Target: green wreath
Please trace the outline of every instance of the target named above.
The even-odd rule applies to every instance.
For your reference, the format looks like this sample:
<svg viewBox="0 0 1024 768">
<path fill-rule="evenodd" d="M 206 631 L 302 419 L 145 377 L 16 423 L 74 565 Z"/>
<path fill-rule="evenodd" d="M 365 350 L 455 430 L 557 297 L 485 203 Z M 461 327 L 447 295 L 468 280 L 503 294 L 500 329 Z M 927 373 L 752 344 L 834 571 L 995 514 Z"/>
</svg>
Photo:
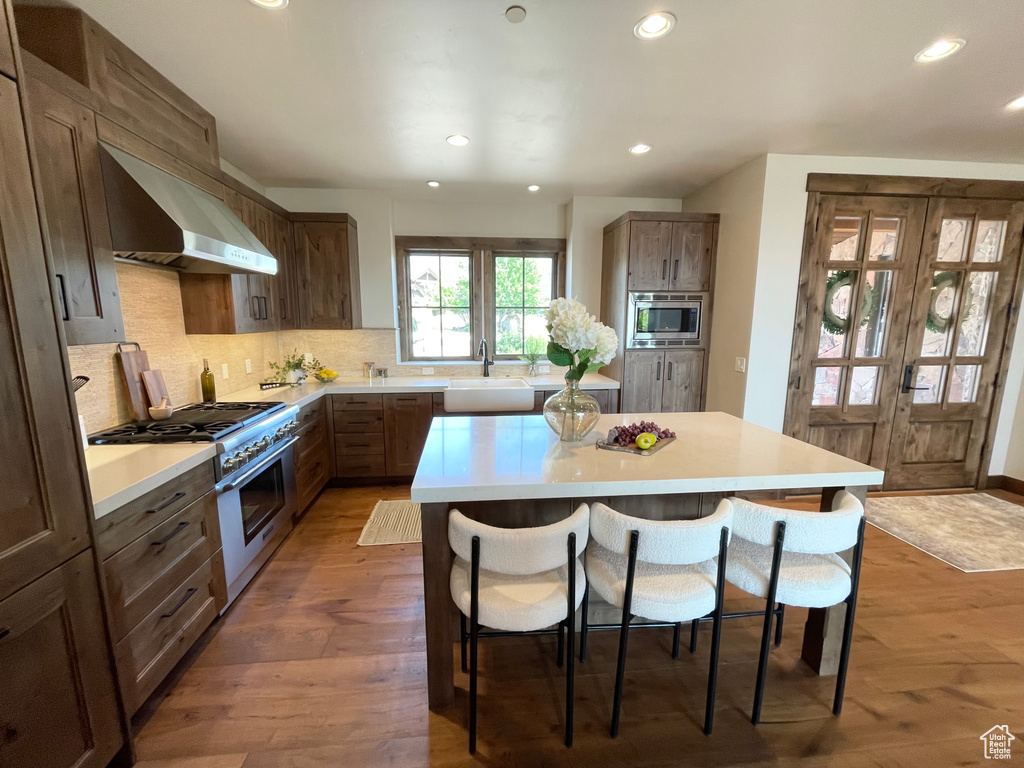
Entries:
<svg viewBox="0 0 1024 768">
<path fill-rule="evenodd" d="M 944 317 L 937 312 L 935 304 L 943 291 L 947 288 L 951 288 L 955 291 L 959 284 L 959 273 L 953 271 L 937 272 L 933 280 L 928 312 L 925 323 L 928 330 L 937 333 L 944 334 L 948 329 L 952 314 L 948 317 Z M 968 283 L 965 305 L 964 319 L 970 316 L 973 305 L 973 298 L 971 289 Z"/>
<path fill-rule="evenodd" d="M 833 335 L 839 335 L 846 332 L 848 319 L 842 318 L 835 314 L 832 308 L 833 300 L 838 292 L 844 287 L 852 285 L 855 275 L 854 270 L 842 270 L 833 273 L 827 277 L 822 326 L 829 333 Z M 861 316 L 858 327 L 867 323 L 872 313 L 876 311 L 881 297 L 880 291 L 869 284 L 865 283 L 863 298 L 861 304 Z"/>
</svg>

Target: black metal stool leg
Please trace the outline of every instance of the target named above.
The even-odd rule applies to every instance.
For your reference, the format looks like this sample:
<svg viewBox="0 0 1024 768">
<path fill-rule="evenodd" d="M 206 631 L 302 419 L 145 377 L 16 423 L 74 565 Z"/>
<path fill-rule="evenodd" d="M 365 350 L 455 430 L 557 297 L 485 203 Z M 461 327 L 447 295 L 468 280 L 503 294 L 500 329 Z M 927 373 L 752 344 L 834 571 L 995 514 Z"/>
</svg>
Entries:
<svg viewBox="0 0 1024 768">
<path fill-rule="evenodd" d="M 627 576 L 624 595 L 615 687 L 613 699 L 613 709 L 610 732 L 612 738 L 617 737 L 619 729 L 621 702 L 624 680 L 624 673 L 627 651 L 629 625 L 632 618 L 631 605 L 638 544 L 638 531 L 631 531 Z"/>
<path fill-rule="evenodd" d="M 681 623 L 676 623 L 674 627 L 672 647 L 672 659 L 678 659 L 679 655 L 680 638 L 681 630 Z"/>
<path fill-rule="evenodd" d="M 766 603 L 757 676 L 751 721 L 755 726 L 759 723 L 766 677 L 771 636 L 772 621 L 774 613 L 783 548 L 785 529 L 785 523 L 780 521 L 777 526 L 773 556 L 772 567 L 766 599 Z"/>
<path fill-rule="evenodd" d="M 567 590 L 567 615 L 566 620 L 568 640 L 568 652 L 566 658 L 566 706 L 565 743 L 567 747 L 571 747 L 573 742 L 574 694 L 575 648 L 576 580 L 576 536 L 574 532 L 568 535 L 567 549 L 568 553 Z"/>
<path fill-rule="evenodd" d="M 477 722 L 477 687 L 478 653 L 479 607 L 479 584 L 480 542 L 479 537 L 474 536 L 472 540 L 471 602 L 470 629 L 470 679 L 469 750 L 470 754 L 474 754 L 476 750 Z"/>
<path fill-rule="evenodd" d="M 785 609 L 785 605 L 779 602 L 777 609 L 777 613 L 775 621 L 775 632 L 774 643 L 776 647 L 781 645 L 783 633 L 783 625 Z"/>
<path fill-rule="evenodd" d="M 585 587 L 583 598 L 581 613 L 581 630 L 579 658 L 580 662 L 586 662 L 586 656 L 588 633 L 589 585 L 589 581 Z"/>
<path fill-rule="evenodd" d="M 463 673 L 468 672 L 467 649 L 468 634 L 465 614 L 460 612 L 460 651 L 461 669 Z"/>
<path fill-rule="evenodd" d="M 846 612 L 837 679 L 833 710 L 833 714 L 837 716 L 841 714 L 845 689 L 845 685 L 851 647 L 862 557 L 865 523 L 862 518 L 858 532 L 858 539 L 854 551 L 851 572 L 851 591 L 846 601 Z"/>
<path fill-rule="evenodd" d="M 697 643 L 700 620 L 695 618 L 691 623 L 691 629 L 689 650 L 691 654 L 695 653 L 697 649 Z"/>
<path fill-rule="evenodd" d="M 723 613 L 725 578 L 727 563 L 727 548 L 730 529 L 723 527 L 720 538 L 720 549 L 716 587 L 716 603 L 713 615 L 713 629 L 711 645 L 704 728 L 704 732 L 707 736 L 712 734 L 717 685 L 719 654 Z"/>
<path fill-rule="evenodd" d="M 565 628 L 565 622 L 560 622 L 557 631 L 558 640 L 557 645 L 557 658 L 556 662 L 558 667 L 561 668 L 564 662 L 565 644 L 564 632 Z"/>
</svg>

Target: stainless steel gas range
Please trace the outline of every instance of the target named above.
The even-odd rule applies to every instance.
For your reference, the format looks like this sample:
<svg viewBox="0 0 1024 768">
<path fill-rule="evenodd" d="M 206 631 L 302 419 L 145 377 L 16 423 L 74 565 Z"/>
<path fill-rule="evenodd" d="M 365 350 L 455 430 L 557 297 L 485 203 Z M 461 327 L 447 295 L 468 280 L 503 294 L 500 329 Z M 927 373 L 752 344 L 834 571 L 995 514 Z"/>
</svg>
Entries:
<svg viewBox="0 0 1024 768">
<path fill-rule="evenodd" d="M 265 402 L 261 403 L 222 403 L 189 406 L 176 411 L 169 420 L 128 424 L 90 436 L 90 442 L 97 444 L 188 442 L 215 442 L 217 447 L 215 474 L 217 499 L 228 600 L 225 610 L 251 580 L 291 530 L 293 515 L 297 510 L 293 456 L 298 408 Z"/>
</svg>

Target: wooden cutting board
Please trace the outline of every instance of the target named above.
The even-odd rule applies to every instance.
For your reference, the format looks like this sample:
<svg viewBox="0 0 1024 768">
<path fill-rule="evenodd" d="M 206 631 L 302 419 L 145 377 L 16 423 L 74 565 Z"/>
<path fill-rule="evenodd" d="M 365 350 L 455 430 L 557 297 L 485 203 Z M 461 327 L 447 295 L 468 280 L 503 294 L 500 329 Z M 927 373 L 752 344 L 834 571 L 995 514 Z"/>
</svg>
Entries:
<svg viewBox="0 0 1024 768">
<path fill-rule="evenodd" d="M 142 372 L 149 370 L 148 356 L 137 343 L 130 342 L 118 344 L 116 355 L 119 362 L 122 376 L 122 381 L 125 387 L 132 417 L 137 420 L 149 420 L 148 405 L 141 376 Z"/>
<path fill-rule="evenodd" d="M 142 371 L 141 375 L 148 398 L 150 406 L 159 406 L 163 398 L 167 398 L 168 404 L 173 405 L 170 400 L 168 391 L 160 369 Z"/>
</svg>

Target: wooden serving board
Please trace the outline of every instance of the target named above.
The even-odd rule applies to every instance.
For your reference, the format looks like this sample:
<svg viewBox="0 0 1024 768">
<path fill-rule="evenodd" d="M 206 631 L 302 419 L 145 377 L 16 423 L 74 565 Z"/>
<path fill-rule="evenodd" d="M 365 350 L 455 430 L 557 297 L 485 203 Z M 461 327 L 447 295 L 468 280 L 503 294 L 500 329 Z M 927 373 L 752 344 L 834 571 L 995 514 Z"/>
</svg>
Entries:
<svg viewBox="0 0 1024 768">
<path fill-rule="evenodd" d="M 136 342 L 119 343 L 116 356 L 119 361 L 123 384 L 125 386 L 133 418 L 137 420 L 145 420 L 149 418 L 147 402 L 141 375 L 143 371 L 149 370 L 148 356 Z M 135 350 L 122 349 L 133 346 Z"/>
<path fill-rule="evenodd" d="M 161 405 L 162 399 L 166 397 L 169 405 L 173 405 L 170 400 L 169 394 L 160 369 L 142 371 L 141 375 L 151 407 Z"/>
<path fill-rule="evenodd" d="M 654 454 L 666 445 L 676 440 L 676 436 L 658 440 L 651 449 L 643 450 L 636 447 L 634 442 L 628 446 L 622 446 L 601 440 L 597 441 L 596 446 L 599 449 L 630 453 L 643 456 L 648 456 Z"/>
</svg>

